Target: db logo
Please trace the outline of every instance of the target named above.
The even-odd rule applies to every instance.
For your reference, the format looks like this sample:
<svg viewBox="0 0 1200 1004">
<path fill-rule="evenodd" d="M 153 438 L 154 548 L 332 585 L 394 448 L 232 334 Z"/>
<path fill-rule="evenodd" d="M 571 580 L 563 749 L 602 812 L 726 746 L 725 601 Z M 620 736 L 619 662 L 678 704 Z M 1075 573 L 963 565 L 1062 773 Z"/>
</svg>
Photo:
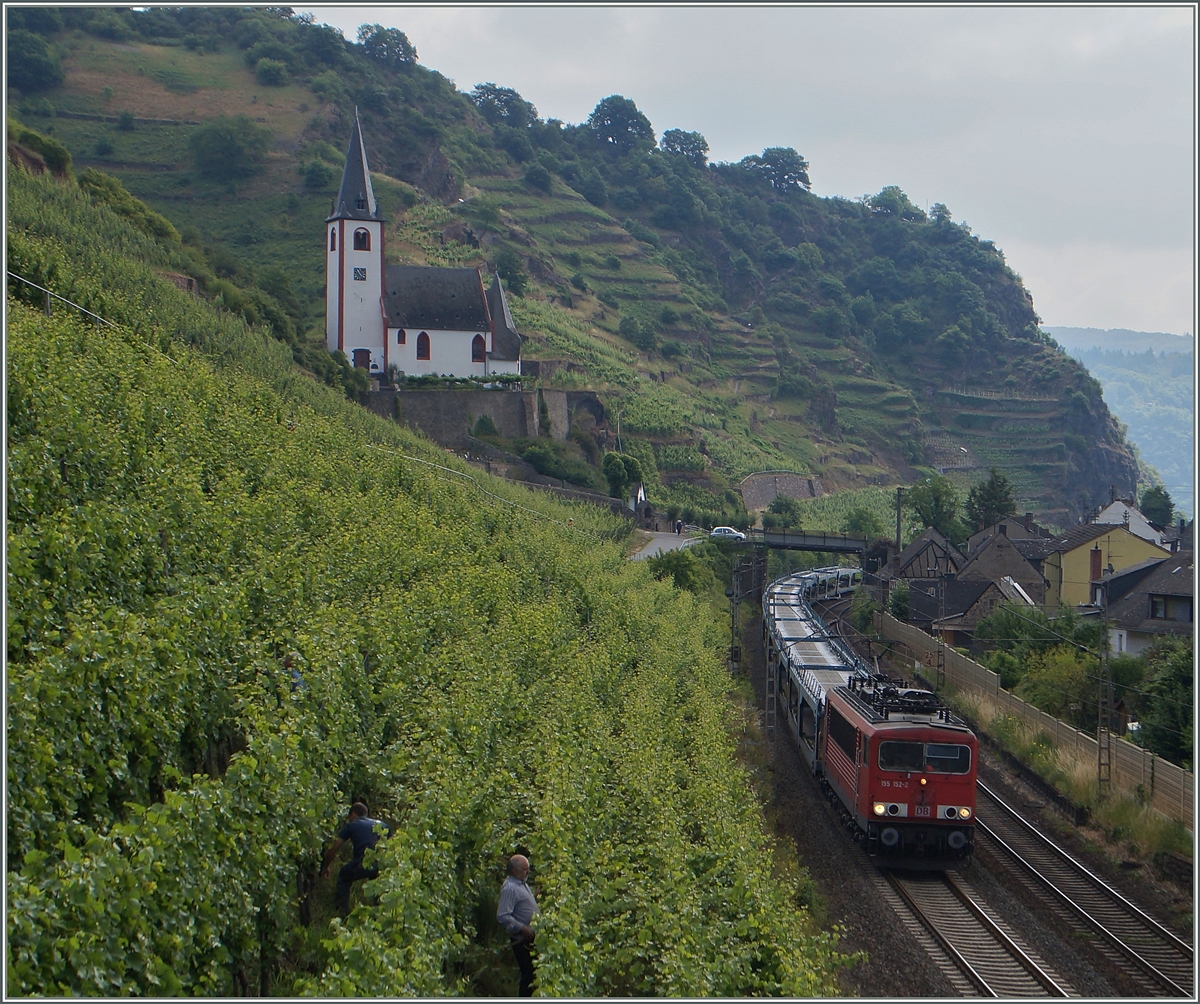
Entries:
<svg viewBox="0 0 1200 1004">
<path fill-rule="evenodd" d="M 931 806 L 926 806 L 918 805 L 913 807 L 915 817 L 930 817 L 931 813 Z"/>
</svg>

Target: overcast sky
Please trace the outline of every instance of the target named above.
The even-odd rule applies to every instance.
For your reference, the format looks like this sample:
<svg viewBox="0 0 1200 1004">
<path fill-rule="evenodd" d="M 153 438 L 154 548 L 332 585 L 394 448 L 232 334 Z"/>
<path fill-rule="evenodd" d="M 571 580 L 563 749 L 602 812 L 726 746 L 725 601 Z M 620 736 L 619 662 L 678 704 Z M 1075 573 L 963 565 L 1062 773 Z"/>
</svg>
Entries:
<svg viewBox="0 0 1200 1004">
<path fill-rule="evenodd" d="M 1002 248 L 1011 267 L 1023 276 L 1044 324 L 1195 333 L 1195 12 L 1191 6 L 1083 7 L 564 7 L 303 7 L 353 40 L 358 24 L 375 22 L 405 30 L 425 66 L 442 72 L 466 92 L 483 80 L 515 88 L 546 117 L 581 123 L 600 99 L 616 92 L 634 100 L 659 133 L 674 127 L 704 133 L 713 160 L 736 160 L 769 146 L 793 146 L 809 161 L 814 193 L 855 198 L 896 183 L 918 204 L 947 203 L 954 217 Z"/>
</svg>

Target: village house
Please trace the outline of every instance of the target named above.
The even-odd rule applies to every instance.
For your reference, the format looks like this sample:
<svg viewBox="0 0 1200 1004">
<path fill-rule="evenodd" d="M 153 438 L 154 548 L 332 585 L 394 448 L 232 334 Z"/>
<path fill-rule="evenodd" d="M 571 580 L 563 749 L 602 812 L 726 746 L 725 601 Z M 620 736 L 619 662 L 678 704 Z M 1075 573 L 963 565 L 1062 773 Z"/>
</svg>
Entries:
<svg viewBox="0 0 1200 1004">
<path fill-rule="evenodd" d="M 1137 655 L 1167 635 L 1190 636 L 1194 631 L 1193 554 L 1189 551 L 1139 562 L 1122 570 L 1107 574 L 1091 582 L 1092 602 L 1108 621 L 1111 652 Z"/>
<path fill-rule="evenodd" d="M 961 647 L 970 646 L 977 623 L 993 614 L 1001 603 L 1022 606 L 1034 606 L 1028 593 L 1009 576 L 1003 576 L 995 581 L 950 579 L 909 581 L 909 621 L 931 634 L 940 635 L 948 645 Z"/>
<path fill-rule="evenodd" d="M 1007 576 L 1037 605 L 1044 603 L 1046 584 L 1042 574 L 1040 561 L 1032 561 L 1022 553 L 1021 545 L 1030 540 L 1042 543 L 1046 553 L 1049 553 L 1048 537 L 1019 537 L 1014 539 L 1010 534 L 1025 532 L 1025 526 L 1014 520 L 1004 520 L 970 539 L 977 543 L 969 552 L 968 560 L 958 573 L 957 578 L 964 581 L 985 581 L 998 583 Z M 1018 529 L 1014 530 L 1014 522 Z"/>
<path fill-rule="evenodd" d="M 1048 539 L 1054 536 L 1053 531 L 1033 522 L 1032 513 L 1025 513 L 1022 519 L 1007 517 L 972 534 L 967 540 L 964 552 L 969 558 L 1000 534 L 1011 540 L 1038 539 Z"/>
<path fill-rule="evenodd" d="M 1045 607 L 1051 612 L 1062 606 L 1078 606 L 1091 603 L 1091 583 L 1109 573 L 1120 571 L 1147 559 L 1165 557 L 1168 551 L 1136 535 L 1123 525 L 1088 523 L 1070 530 L 1049 542 L 1050 548 L 1043 561 L 1042 570 L 1046 584 Z"/>
<path fill-rule="evenodd" d="M 343 351 L 354 367 L 363 369 L 382 382 L 390 383 L 394 372 L 406 375 L 484 376 L 521 373 L 521 336 L 516 330 L 498 273 L 493 275 L 488 289 L 479 268 L 441 268 L 385 264 L 385 224 L 374 194 L 357 110 L 340 187 L 325 226 L 326 270 L 326 333 L 329 352 Z"/>
<path fill-rule="evenodd" d="M 935 528 L 927 527 L 904 548 L 898 556 L 893 556 L 889 564 L 890 576 L 895 579 L 915 579 L 938 578 L 948 575 L 954 576 L 966 563 L 966 559 L 942 533 Z"/>
<path fill-rule="evenodd" d="M 1089 520 L 1090 523 L 1110 525 L 1123 525 L 1136 535 L 1158 546 L 1167 547 L 1169 538 L 1162 528 L 1153 523 L 1144 516 L 1133 501 L 1128 499 L 1117 499 L 1101 509 Z"/>
</svg>

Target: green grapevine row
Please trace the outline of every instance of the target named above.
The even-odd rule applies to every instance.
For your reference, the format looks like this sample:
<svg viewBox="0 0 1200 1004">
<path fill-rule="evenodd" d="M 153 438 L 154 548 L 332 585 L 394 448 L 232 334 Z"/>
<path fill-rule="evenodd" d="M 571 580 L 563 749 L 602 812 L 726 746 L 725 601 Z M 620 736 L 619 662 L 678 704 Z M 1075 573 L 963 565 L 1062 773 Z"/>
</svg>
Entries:
<svg viewBox="0 0 1200 1004">
<path fill-rule="evenodd" d="M 138 238 L 66 186 L 21 178 L 10 239 L 28 266 L 69 285 L 76 299 L 124 324 L 100 331 L 66 314 L 50 317 L 8 300 L 8 497 L 7 970 L 10 993 L 60 995 L 289 993 L 420 996 L 471 991 L 506 854 L 527 847 L 542 891 L 539 980 L 545 994 L 824 994 L 833 990 L 837 943 L 795 906 L 796 874 L 774 849 L 734 754 L 717 633 L 702 606 L 604 542 L 621 524 L 601 509 L 571 507 L 490 479 L 487 494 L 432 465 L 455 463 L 402 428 L 364 413 L 291 371 L 287 351 L 155 277 L 163 249 Z M 295 959 L 322 847 L 353 797 L 396 824 L 376 853 L 382 870 L 346 921 L 333 921 L 318 952 Z"/>
</svg>

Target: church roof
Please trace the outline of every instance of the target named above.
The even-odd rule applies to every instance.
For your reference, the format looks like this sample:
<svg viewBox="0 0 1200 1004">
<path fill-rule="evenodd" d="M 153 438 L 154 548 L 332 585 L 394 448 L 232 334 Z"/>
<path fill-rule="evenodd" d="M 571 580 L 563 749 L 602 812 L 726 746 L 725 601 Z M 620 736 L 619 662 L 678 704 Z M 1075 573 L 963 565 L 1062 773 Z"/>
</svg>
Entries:
<svg viewBox="0 0 1200 1004">
<path fill-rule="evenodd" d="M 492 321 L 479 270 L 475 268 L 448 268 L 400 265 L 388 265 L 385 274 L 384 307 L 389 326 L 395 328 L 470 331 L 484 332 L 492 330 Z"/>
<path fill-rule="evenodd" d="M 499 274 L 495 273 L 490 287 L 487 293 L 487 301 L 494 324 L 493 350 L 492 357 L 496 359 L 513 360 L 519 359 L 523 337 L 517 331 L 502 286 Z"/>
<path fill-rule="evenodd" d="M 354 124 L 348 146 L 343 176 L 332 212 L 327 221 L 338 219 L 377 220 L 381 219 L 373 191 L 361 127 L 356 108 Z"/>
</svg>

